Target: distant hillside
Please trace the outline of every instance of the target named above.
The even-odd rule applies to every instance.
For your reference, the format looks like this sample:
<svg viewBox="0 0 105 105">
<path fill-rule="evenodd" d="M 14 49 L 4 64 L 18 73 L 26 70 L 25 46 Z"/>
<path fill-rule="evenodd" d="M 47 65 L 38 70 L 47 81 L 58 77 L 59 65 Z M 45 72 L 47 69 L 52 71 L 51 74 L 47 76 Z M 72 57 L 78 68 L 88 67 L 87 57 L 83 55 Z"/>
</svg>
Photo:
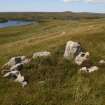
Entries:
<svg viewBox="0 0 105 105">
<path fill-rule="evenodd" d="M 97 13 L 85 13 L 87 12 L 76 13 L 67 11 L 65 12 L 20 12 L 14 13 L 16 12 L 12 13 L 14 12 L 10 13 L 0 13 L 0 18 L 5 19 L 23 19 L 27 20 L 25 19 L 30 20 L 34 20 L 38 21 L 49 20 L 53 19 L 54 20 L 73 20 L 88 19 L 92 19 L 105 18 L 105 14 Z"/>
</svg>

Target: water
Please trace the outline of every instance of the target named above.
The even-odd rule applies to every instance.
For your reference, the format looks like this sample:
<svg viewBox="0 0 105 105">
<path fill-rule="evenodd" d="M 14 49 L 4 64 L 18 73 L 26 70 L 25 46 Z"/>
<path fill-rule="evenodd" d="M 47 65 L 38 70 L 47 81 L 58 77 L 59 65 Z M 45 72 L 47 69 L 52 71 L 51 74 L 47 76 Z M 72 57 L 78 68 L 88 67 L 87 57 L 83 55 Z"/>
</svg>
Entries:
<svg viewBox="0 0 105 105">
<path fill-rule="evenodd" d="M 20 20 L 8 20 L 7 22 L 1 23 L 0 24 L 0 28 L 4 28 L 8 27 L 17 26 L 27 25 L 32 23 L 32 21 L 28 21 Z"/>
</svg>

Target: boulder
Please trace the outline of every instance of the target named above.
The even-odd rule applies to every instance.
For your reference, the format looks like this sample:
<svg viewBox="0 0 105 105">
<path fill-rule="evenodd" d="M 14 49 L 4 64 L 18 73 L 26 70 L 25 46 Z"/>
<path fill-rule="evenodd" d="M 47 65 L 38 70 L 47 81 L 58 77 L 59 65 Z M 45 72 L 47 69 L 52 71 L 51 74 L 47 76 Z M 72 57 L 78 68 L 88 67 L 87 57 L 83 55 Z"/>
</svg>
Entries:
<svg viewBox="0 0 105 105">
<path fill-rule="evenodd" d="M 81 52 L 83 51 L 83 50 L 79 42 L 69 41 L 68 41 L 65 48 L 64 57 L 65 59 L 70 60 L 74 58 L 76 56 Z"/>
<path fill-rule="evenodd" d="M 47 51 L 42 51 L 44 52 L 36 52 L 34 53 L 32 58 L 34 59 L 40 57 L 44 57 L 51 56 L 51 53 Z"/>
<path fill-rule="evenodd" d="M 23 87 L 27 85 L 28 84 L 26 80 L 25 82 L 24 76 L 22 76 L 20 72 L 18 70 L 14 70 L 14 71 L 7 72 L 6 75 L 5 73 L 3 77 L 12 79 L 16 82 L 19 82 L 22 86 Z"/>
<path fill-rule="evenodd" d="M 23 63 L 21 62 L 24 61 L 26 58 L 26 56 L 18 56 L 16 57 L 12 57 L 3 67 L 7 66 L 11 67 L 19 63 Z"/>
<path fill-rule="evenodd" d="M 74 60 L 77 65 L 81 65 L 86 61 L 88 61 L 90 53 L 89 55 L 89 52 L 80 52 L 79 55 L 76 56 Z"/>
</svg>

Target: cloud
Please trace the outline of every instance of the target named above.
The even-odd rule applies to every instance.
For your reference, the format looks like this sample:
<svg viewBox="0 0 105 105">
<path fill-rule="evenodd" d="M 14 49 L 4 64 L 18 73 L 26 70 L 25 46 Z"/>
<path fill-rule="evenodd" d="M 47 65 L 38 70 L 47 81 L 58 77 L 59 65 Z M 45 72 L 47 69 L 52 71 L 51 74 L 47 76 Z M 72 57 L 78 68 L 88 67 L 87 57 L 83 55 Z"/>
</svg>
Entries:
<svg viewBox="0 0 105 105">
<path fill-rule="evenodd" d="M 65 3 L 72 2 L 77 2 L 82 0 L 64 0 Z"/>
<path fill-rule="evenodd" d="M 105 3 L 105 0 L 84 0 L 91 3 Z"/>
<path fill-rule="evenodd" d="M 73 2 L 82 2 L 95 3 L 105 3 L 105 0 L 62 0 L 66 3 Z"/>
</svg>

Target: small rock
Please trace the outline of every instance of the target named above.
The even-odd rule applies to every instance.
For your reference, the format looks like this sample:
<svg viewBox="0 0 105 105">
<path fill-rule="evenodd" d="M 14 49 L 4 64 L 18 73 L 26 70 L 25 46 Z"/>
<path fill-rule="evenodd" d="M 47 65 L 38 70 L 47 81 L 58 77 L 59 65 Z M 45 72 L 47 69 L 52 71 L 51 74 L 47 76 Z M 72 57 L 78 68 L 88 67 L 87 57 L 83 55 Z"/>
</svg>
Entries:
<svg viewBox="0 0 105 105">
<path fill-rule="evenodd" d="M 96 66 L 91 66 L 90 68 L 84 67 L 81 68 L 80 71 L 89 72 L 90 73 L 98 70 L 99 68 Z"/>
<path fill-rule="evenodd" d="M 101 60 L 100 59 L 99 64 L 105 64 L 105 60 Z"/>
</svg>

